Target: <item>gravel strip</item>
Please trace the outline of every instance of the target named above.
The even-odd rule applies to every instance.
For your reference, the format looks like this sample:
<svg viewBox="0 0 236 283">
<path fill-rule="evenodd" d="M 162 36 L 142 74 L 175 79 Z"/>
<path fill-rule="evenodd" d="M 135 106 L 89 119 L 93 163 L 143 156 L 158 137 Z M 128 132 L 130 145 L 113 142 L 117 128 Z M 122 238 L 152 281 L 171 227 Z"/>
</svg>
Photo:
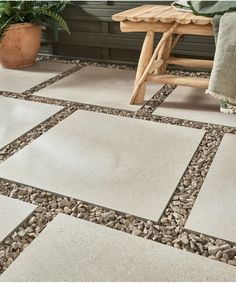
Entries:
<svg viewBox="0 0 236 283">
<path fill-rule="evenodd" d="M 177 86 L 165 85 L 152 97 L 152 98 L 145 103 L 144 104 L 136 113 L 135 117 L 139 116 L 143 117 L 141 116 L 147 117 L 145 116 L 150 116 L 155 109 L 162 104 L 167 97 L 171 94 L 176 87 Z"/>
<path fill-rule="evenodd" d="M 5 92 L 0 92 L 1 95 L 19 99 L 64 106 L 65 108 L 0 150 L 0 163 L 12 155 L 74 112 L 78 109 L 147 120 L 160 123 L 164 123 L 206 130 L 205 135 L 187 168 L 166 208 L 159 220 L 153 221 L 126 214 L 90 204 L 83 201 L 40 190 L 32 187 L 0 179 L 0 194 L 38 205 L 33 214 L 27 219 L 10 235 L 0 243 L 0 274 L 4 271 L 24 249 L 46 226 L 58 213 L 63 213 L 103 225 L 164 244 L 236 266 L 236 244 L 224 240 L 185 230 L 184 225 L 192 208 L 225 132 L 226 133 L 236 134 L 236 128 L 167 117 L 152 115 L 153 111 L 165 100 L 175 87 L 166 85 L 160 90 L 136 112 L 84 104 L 32 95 L 39 90 L 55 82 L 87 65 L 94 65 L 104 67 L 124 69 L 135 69 L 131 67 L 101 64 L 76 60 L 70 61 L 41 57 L 40 60 L 77 64 L 67 71 L 20 94 Z M 208 73 L 195 73 L 176 71 L 171 71 L 172 74 L 205 77 L 209 75 Z"/>
</svg>

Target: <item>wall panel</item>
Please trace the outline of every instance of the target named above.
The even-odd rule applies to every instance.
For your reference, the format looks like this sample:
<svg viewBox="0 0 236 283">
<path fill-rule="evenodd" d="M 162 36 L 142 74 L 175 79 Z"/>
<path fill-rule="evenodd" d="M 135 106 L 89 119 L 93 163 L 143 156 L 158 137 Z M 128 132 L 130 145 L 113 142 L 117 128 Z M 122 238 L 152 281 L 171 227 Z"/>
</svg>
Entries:
<svg viewBox="0 0 236 283">
<path fill-rule="evenodd" d="M 43 32 L 42 39 L 42 45 L 40 53 L 71 58 L 89 58 L 107 61 L 108 62 L 135 63 L 137 62 L 144 35 L 143 33 L 121 33 L 119 29 L 119 23 L 113 22 L 111 16 L 116 13 L 133 7 L 148 3 L 153 4 L 168 4 L 171 2 L 161 1 L 84 1 L 82 2 L 72 1 L 72 5 L 66 9 L 64 16 L 67 21 L 71 31 L 71 36 L 61 31 L 58 42 L 53 39 L 50 32 Z M 173 52 L 174 56 L 183 56 L 187 57 L 212 59 L 214 54 L 214 41 L 213 37 L 184 36 L 178 43 Z M 155 42 L 159 41 L 160 35 L 157 34 Z"/>
</svg>

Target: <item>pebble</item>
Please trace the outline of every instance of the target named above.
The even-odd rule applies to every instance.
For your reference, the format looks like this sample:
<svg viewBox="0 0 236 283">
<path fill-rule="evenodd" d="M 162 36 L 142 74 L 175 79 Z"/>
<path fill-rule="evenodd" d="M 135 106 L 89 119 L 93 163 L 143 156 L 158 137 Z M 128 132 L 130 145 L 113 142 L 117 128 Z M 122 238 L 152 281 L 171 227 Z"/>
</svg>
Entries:
<svg viewBox="0 0 236 283">
<path fill-rule="evenodd" d="M 185 245 L 189 244 L 189 240 L 187 236 L 182 236 L 181 239 L 182 243 Z"/>
<path fill-rule="evenodd" d="M 196 243 L 196 248 L 200 255 L 203 254 L 204 250 L 203 245 L 200 243 Z"/>
<path fill-rule="evenodd" d="M 216 258 L 219 259 L 223 256 L 223 253 L 220 249 L 216 254 Z"/>
<path fill-rule="evenodd" d="M 220 246 L 220 250 L 224 251 L 231 248 L 232 247 L 228 244 L 225 244 Z"/>
<path fill-rule="evenodd" d="M 56 209 L 57 207 L 57 203 L 58 202 L 54 201 L 50 203 L 52 209 Z"/>
<path fill-rule="evenodd" d="M 122 225 L 120 223 L 116 223 L 115 225 L 115 229 L 119 229 L 118 230 L 122 229 Z"/>
<path fill-rule="evenodd" d="M 107 223 L 106 226 L 111 228 L 114 227 L 115 223 L 114 221 L 111 221 Z"/>
<path fill-rule="evenodd" d="M 146 236 L 148 233 L 148 229 L 145 227 L 143 231 L 143 232 Z"/>
<path fill-rule="evenodd" d="M 161 241 L 164 245 L 165 244 L 169 242 L 171 242 L 172 239 L 164 237 L 161 239 Z"/>
<path fill-rule="evenodd" d="M 198 250 L 197 249 L 195 243 L 192 241 L 190 241 L 190 248 L 194 251 Z"/>
<path fill-rule="evenodd" d="M 177 244 L 181 244 L 182 242 L 181 238 L 177 238 L 173 240 L 172 243 L 175 244 L 176 243 Z"/>
<path fill-rule="evenodd" d="M 23 229 L 19 231 L 18 234 L 20 237 L 24 237 L 26 235 L 26 231 Z"/>
<path fill-rule="evenodd" d="M 226 263 L 236 266 L 236 259 L 232 259 L 234 260 L 228 260 L 228 262 Z"/>
<path fill-rule="evenodd" d="M 179 213 L 175 212 L 174 214 L 173 212 L 173 216 L 177 219 L 181 218 L 181 215 Z"/>
<path fill-rule="evenodd" d="M 62 208 L 66 207 L 69 208 L 71 207 L 71 202 L 66 198 L 62 199 L 59 203 L 59 207 Z"/>
<path fill-rule="evenodd" d="M 11 246 L 15 251 L 18 247 L 18 243 L 17 242 L 13 242 Z"/>
<path fill-rule="evenodd" d="M 28 222 L 29 225 L 32 225 L 36 219 L 36 217 L 34 216 L 30 218 Z"/>
<path fill-rule="evenodd" d="M 224 241 L 220 239 L 216 239 L 215 243 L 217 246 L 221 246 L 225 244 L 225 242 Z"/>
<path fill-rule="evenodd" d="M 181 204 L 181 202 L 179 201 L 174 201 L 171 203 L 175 206 L 177 206 Z"/>
<path fill-rule="evenodd" d="M 180 245 L 176 243 L 175 242 L 174 247 L 180 249 Z"/>
<path fill-rule="evenodd" d="M 80 213 L 85 213 L 86 211 L 87 210 L 83 207 L 77 207 L 77 209 L 76 210 Z M 97 216 L 101 216 L 101 213 L 96 214 L 97 212 L 94 214 Z"/>
<path fill-rule="evenodd" d="M 193 242 L 197 243 L 196 242 L 200 240 L 201 239 L 192 233 L 190 235 L 189 233 L 189 237 Z"/>
<path fill-rule="evenodd" d="M 208 251 L 209 255 L 216 255 L 216 254 L 220 249 L 220 247 L 212 245 L 211 245 L 209 246 L 208 247 Z"/>
<path fill-rule="evenodd" d="M 67 214 L 71 214 L 72 212 L 72 210 L 68 207 L 64 207 L 64 212 Z"/>
<path fill-rule="evenodd" d="M 223 253 L 223 254 L 222 258 L 226 260 L 226 262 L 229 258 L 229 256 L 228 255 Z"/>
<path fill-rule="evenodd" d="M 132 231 L 132 235 L 139 236 L 142 234 L 142 231 L 136 228 L 135 227 Z"/>
<path fill-rule="evenodd" d="M 102 215 L 102 216 L 106 221 L 110 221 L 115 219 L 115 212 L 111 211 L 107 212 L 104 212 Z"/>
<path fill-rule="evenodd" d="M 229 249 L 224 251 L 225 255 L 226 254 L 231 258 L 235 256 L 236 256 L 236 247 Z"/>
</svg>

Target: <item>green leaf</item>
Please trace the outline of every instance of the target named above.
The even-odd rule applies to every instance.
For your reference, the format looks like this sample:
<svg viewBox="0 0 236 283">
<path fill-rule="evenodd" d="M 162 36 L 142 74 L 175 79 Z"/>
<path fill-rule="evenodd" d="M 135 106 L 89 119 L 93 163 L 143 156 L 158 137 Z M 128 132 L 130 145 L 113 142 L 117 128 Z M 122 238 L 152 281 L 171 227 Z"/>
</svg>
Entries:
<svg viewBox="0 0 236 283">
<path fill-rule="evenodd" d="M 58 36 L 58 32 L 62 29 L 69 33 L 70 33 L 68 26 L 66 22 L 61 15 L 61 14 L 69 3 L 69 1 L 25 1 L 21 0 L 13 1 L 0 1 L 0 41 L 10 24 L 17 23 L 22 23 L 27 22 L 35 24 L 39 24 L 46 27 L 51 29 L 56 39 Z"/>
<path fill-rule="evenodd" d="M 70 33 L 67 23 L 65 21 L 58 13 L 50 11 L 49 9 L 43 7 L 41 8 L 35 8 L 34 11 L 36 14 L 41 15 L 47 16 L 51 19 L 55 21 L 55 23 L 57 23 L 59 27 L 60 27 L 66 31 L 66 32 Z"/>
</svg>

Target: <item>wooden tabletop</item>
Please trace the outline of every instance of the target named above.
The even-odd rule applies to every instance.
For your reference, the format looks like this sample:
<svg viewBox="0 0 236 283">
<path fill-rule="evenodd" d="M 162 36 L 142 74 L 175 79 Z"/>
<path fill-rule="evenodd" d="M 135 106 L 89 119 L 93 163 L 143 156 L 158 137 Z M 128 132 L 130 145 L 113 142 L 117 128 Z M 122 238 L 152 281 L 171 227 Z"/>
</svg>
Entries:
<svg viewBox="0 0 236 283">
<path fill-rule="evenodd" d="M 157 22 L 168 23 L 176 22 L 180 24 L 188 24 L 193 23 L 197 25 L 207 25 L 212 23 L 212 18 L 208 17 L 201 16 L 197 16 L 190 12 L 186 12 L 180 11 L 171 6 L 155 5 L 145 5 L 121 12 L 112 16 L 112 20 L 121 22 L 125 21 L 136 22 L 148 22 L 153 23 Z"/>
</svg>

